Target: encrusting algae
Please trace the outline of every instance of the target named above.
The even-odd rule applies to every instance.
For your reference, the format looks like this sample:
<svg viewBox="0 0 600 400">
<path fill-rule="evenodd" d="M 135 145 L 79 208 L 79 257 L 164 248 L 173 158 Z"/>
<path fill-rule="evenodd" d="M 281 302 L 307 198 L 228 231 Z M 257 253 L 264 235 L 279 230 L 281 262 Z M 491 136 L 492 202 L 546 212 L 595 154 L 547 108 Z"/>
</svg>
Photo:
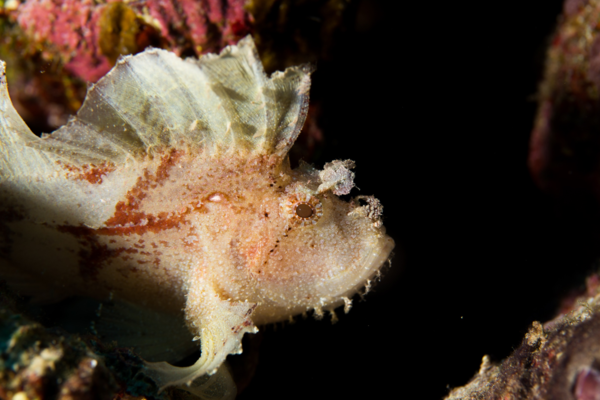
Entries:
<svg viewBox="0 0 600 400">
<path fill-rule="evenodd" d="M 153 49 L 120 59 L 115 67 L 88 91 L 86 100 L 74 119 L 50 135 L 34 136 L 11 105 L 4 78 L 0 90 L 0 274 L 13 290 L 38 302 L 55 302 L 70 296 L 85 296 L 111 303 L 102 309 L 96 328 L 98 333 L 114 338 L 121 345 L 130 346 L 148 362 L 145 373 L 162 389 L 173 385 L 205 398 L 234 398 L 235 388 L 224 363 L 228 354 L 240 354 L 242 335 L 258 331 L 256 326 L 281 321 L 312 310 L 317 317 L 342 305 L 349 310 L 352 296 L 370 283 L 395 247 L 381 223 L 381 204 L 372 196 L 360 196 L 347 202 L 337 197 L 349 193 L 353 186 L 353 161 L 333 161 L 320 171 L 306 164 L 291 170 L 287 154 L 302 128 L 308 105 L 311 67 L 293 67 L 266 77 L 250 36 L 220 52 L 185 61 L 165 50 Z M 170 365 L 197 349 L 198 340 L 202 351 L 199 360 L 189 368 Z"/>
</svg>

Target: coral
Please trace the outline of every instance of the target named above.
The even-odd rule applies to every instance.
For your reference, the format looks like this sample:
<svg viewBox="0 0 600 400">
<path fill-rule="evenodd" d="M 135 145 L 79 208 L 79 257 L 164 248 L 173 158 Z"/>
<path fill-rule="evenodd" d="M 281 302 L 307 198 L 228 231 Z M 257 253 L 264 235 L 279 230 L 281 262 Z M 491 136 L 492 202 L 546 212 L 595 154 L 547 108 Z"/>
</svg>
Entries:
<svg viewBox="0 0 600 400">
<path fill-rule="evenodd" d="M 180 55 L 187 53 L 198 55 L 205 53 L 217 51 L 229 44 L 235 44 L 241 38 L 250 32 L 250 25 L 251 17 L 244 8 L 246 0 L 206 0 L 202 1 L 188 0 L 149 0 L 145 2 L 141 2 L 135 7 L 138 12 L 144 13 L 160 26 L 161 34 L 167 41 L 167 47 Z M 183 47 L 181 38 L 186 38 L 186 43 Z M 143 8 L 142 3 L 147 11 Z"/>
<path fill-rule="evenodd" d="M 24 316 L 16 308 L 17 301 L 7 293 L 4 288 L 0 288 L 0 371 L 0 398 L 45 399 L 110 399 L 117 388 L 116 381 L 103 360 L 80 338 L 66 335 L 56 330 L 48 330 L 38 323 Z"/>
<path fill-rule="evenodd" d="M 233 44 L 249 32 L 249 16 L 243 9 L 244 0 L 219 1 L 215 0 L 206 2 L 189 0 L 152 0 L 127 3 L 109 0 L 96 2 L 89 0 L 27 0 L 10 14 L 32 42 L 43 46 L 44 58 L 59 57 L 65 68 L 75 76 L 89 82 L 95 82 L 113 66 L 119 55 L 135 54 L 150 45 L 165 47 L 179 54 L 199 55 L 208 52 L 218 50 L 229 44 Z"/>
<path fill-rule="evenodd" d="M 7 2 L 0 11 L 0 32 L 2 39 L 0 46 L 0 55 L 15 71 L 8 77 L 13 98 L 17 99 L 17 107 L 30 125 L 39 132 L 52 130 L 63 124 L 81 105 L 84 97 L 86 84 L 95 82 L 112 68 L 119 56 L 138 53 L 149 46 L 166 48 L 182 56 L 196 56 L 212 51 L 218 51 L 227 45 L 235 43 L 251 31 L 251 16 L 244 9 L 245 0 L 155 0 L 128 2 L 109 0 L 94 1 L 90 0 L 28 0 Z"/>
<path fill-rule="evenodd" d="M 68 333 L 61 329 L 42 325 L 23 308 L 24 301 L 10 293 L 3 284 L 0 284 L 0 399 L 77 400 L 192 400 L 197 398 L 180 390 L 170 389 L 157 396 L 157 386 L 152 380 L 139 372 L 145 367 L 143 361 L 129 349 L 117 347 L 100 342 L 97 337 L 89 335 L 84 336 Z M 251 362 L 249 366 L 238 365 L 236 369 L 241 380 L 248 380 L 255 367 Z M 256 358 L 256 350 L 248 355 Z"/>
<path fill-rule="evenodd" d="M 594 274 L 588 278 L 586 291 L 580 295 L 566 301 L 556 318 L 544 324 L 534 322 L 520 345 L 512 355 L 497 365 L 492 364 L 488 356 L 484 356 L 479 372 L 467 385 L 453 390 L 445 400 L 519 399 L 524 400 L 589 400 L 598 399 L 600 395 L 600 366 L 597 362 L 600 358 L 600 291 L 598 275 Z"/>
<path fill-rule="evenodd" d="M 596 0 L 583 1 L 579 0 L 569 0 L 564 3 L 564 12 L 550 45 L 547 55 L 544 78 L 540 86 L 538 95 L 539 107 L 534 129 L 531 138 L 529 161 L 530 169 L 538 185 L 547 191 L 559 196 L 588 195 L 597 198 L 600 194 L 600 186 L 596 183 L 600 176 L 600 28 L 597 23 L 600 16 L 600 1 Z"/>
</svg>

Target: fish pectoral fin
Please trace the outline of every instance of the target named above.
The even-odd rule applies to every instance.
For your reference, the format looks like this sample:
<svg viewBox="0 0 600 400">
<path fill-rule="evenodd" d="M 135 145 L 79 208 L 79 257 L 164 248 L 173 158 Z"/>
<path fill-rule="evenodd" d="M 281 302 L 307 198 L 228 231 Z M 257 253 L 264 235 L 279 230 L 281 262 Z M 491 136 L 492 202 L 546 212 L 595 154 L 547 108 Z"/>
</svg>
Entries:
<svg viewBox="0 0 600 400">
<path fill-rule="evenodd" d="M 168 385 L 160 388 L 159 392 L 163 390 L 166 386 L 174 386 L 180 389 L 197 396 L 203 400 L 234 400 L 237 393 L 236 385 L 229 371 L 227 362 L 223 362 L 212 374 L 207 373 L 194 379 L 188 383 L 183 383 L 175 385 Z M 156 381 L 158 376 L 167 377 L 183 376 L 181 370 L 190 370 L 195 368 L 197 364 L 201 363 L 201 358 L 195 364 L 189 367 L 176 367 L 164 362 L 146 364 L 147 371 L 146 374 L 149 375 Z"/>
<path fill-rule="evenodd" d="M 197 333 L 196 339 L 201 339 L 201 357 L 190 367 L 176 367 L 164 362 L 156 363 L 147 363 L 146 374 L 152 378 L 162 390 L 169 386 L 179 386 L 188 391 L 198 395 L 210 385 L 214 384 L 213 380 L 207 378 L 199 383 L 196 379 L 205 375 L 224 374 L 220 369 L 228 354 L 240 354 L 242 350 L 241 341 L 245 332 L 256 333 L 258 330 L 250 318 L 257 305 L 255 303 L 234 301 L 223 299 L 208 285 L 196 285 L 189 292 L 185 311 L 189 326 Z M 219 377 L 220 386 L 227 380 Z M 213 400 L 219 397 L 205 397 Z M 232 392 L 235 397 L 235 387 Z"/>
</svg>

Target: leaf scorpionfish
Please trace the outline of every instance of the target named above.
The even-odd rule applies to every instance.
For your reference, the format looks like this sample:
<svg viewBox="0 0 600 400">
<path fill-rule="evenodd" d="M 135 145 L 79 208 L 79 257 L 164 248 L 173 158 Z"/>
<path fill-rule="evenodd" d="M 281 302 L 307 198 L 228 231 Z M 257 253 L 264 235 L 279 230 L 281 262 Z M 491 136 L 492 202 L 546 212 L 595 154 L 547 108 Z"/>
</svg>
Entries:
<svg viewBox="0 0 600 400">
<path fill-rule="evenodd" d="M 305 163 L 292 170 L 287 154 L 303 126 L 308 106 L 311 67 L 297 66 L 266 76 L 251 36 L 235 45 L 197 59 L 181 59 L 169 51 L 154 49 L 120 59 L 109 73 L 89 89 L 82 108 L 65 126 L 40 138 L 33 134 L 17 113 L 10 101 L 2 62 L 0 84 L 0 277 L 15 291 L 39 303 L 55 302 L 74 295 L 121 302 L 112 321 L 125 321 L 131 325 L 118 330 L 117 339 L 136 348 L 137 328 L 164 338 L 137 348 L 147 361 L 147 373 L 162 388 L 175 385 L 202 397 L 210 381 L 212 397 L 231 398 L 236 395 L 224 363 L 227 355 L 241 353 L 241 337 L 261 326 L 311 311 L 318 317 L 342 305 L 349 310 L 352 296 L 369 283 L 390 256 L 394 243 L 381 223 L 381 204 L 372 196 L 359 196 L 347 202 L 337 196 L 348 194 L 353 186 L 353 161 L 335 161 L 318 170 Z M 177 367 L 170 364 L 199 343 L 202 355 L 192 366 Z M 131 322 L 142 317 L 146 322 Z"/>
</svg>

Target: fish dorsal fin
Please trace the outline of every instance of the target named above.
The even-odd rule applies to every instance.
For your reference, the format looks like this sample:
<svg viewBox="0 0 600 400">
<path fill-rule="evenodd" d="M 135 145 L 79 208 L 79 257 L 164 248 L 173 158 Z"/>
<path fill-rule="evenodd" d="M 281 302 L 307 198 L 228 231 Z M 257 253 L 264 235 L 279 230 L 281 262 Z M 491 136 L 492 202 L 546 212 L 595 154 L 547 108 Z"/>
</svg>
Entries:
<svg viewBox="0 0 600 400">
<path fill-rule="evenodd" d="M 121 58 L 109 73 L 89 89 L 84 103 L 74 119 L 50 135 L 28 144 L 46 152 L 59 155 L 74 163 L 94 163 L 107 162 L 119 164 L 129 157 L 138 158 L 163 147 L 192 149 L 199 147 L 213 155 L 237 151 L 246 152 L 252 155 L 271 154 L 283 159 L 296 138 L 304 122 L 307 107 L 310 82 L 310 68 L 306 66 L 293 67 L 267 78 L 252 39 L 248 35 L 235 46 L 226 47 L 219 55 L 208 54 L 198 60 L 192 59 L 182 60 L 173 53 L 159 49 L 149 49 L 137 55 Z"/>
</svg>

